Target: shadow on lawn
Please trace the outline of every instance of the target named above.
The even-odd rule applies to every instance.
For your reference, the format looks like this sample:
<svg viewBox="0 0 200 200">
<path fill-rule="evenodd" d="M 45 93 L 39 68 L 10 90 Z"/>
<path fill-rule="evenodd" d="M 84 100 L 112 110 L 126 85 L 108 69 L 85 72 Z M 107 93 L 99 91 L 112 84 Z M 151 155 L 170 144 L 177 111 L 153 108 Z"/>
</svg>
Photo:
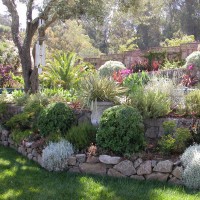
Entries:
<svg viewBox="0 0 200 200">
<path fill-rule="evenodd" d="M 163 183 L 155 182 L 138 181 L 127 179 L 112 178 L 103 176 L 93 176 L 74 174 L 63 172 L 58 173 L 54 172 L 49 172 L 43 169 L 33 162 L 24 158 L 13 150 L 0 146 L 0 199 L 5 200 L 9 199 L 24 200 L 28 199 L 31 200 L 37 199 L 38 200 L 69 200 L 80 200 L 78 199 L 88 200 L 92 199 L 99 200 L 104 200 L 108 199 L 115 200 L 154 200 L 171 199 L 173 192 L 173 197 L 178 197 L 173 199 L 200 199 L 200 193 L 193 194 L 186 194 L 185 189 L 181 187 L 169 185 Z"/>
</svg>

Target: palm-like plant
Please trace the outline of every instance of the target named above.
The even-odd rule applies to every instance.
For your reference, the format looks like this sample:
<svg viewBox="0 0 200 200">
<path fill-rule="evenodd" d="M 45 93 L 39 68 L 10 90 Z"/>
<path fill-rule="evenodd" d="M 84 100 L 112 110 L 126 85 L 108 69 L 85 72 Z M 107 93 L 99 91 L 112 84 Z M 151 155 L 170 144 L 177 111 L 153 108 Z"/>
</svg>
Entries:
<svg viewBox="0 0 200 200">
<path fill-rule="evenodd" d="M 81 101 L 82 99 L 83 104 L 88 106 L 93 101 L 107 101 L 116 102 L 118 101 L 120 96 L 124 95 L 127 90 L 127 88 L 121 87 L 115 82 L 111 79 L 107 77 L 102 77 L 97 74 L 93 73 L 84 77 L 80 83 L 79 92 L 79 97 Z"/>
<path fill-rule="evenodd" d="M 76 87 L 80 77 L 84 72 L 84 67 L 85 65 L 77 55 L 76 53 L 70 52 L 67 53 L 61 52 L 53 56 L 53 60 L 45 67 L 44 68 L 44 72 L 41 78 L 44 83 L 47 87 L 56 88 L 60 87 L 61 88 L 69 90 L 70 89 Z"/>
</svg>

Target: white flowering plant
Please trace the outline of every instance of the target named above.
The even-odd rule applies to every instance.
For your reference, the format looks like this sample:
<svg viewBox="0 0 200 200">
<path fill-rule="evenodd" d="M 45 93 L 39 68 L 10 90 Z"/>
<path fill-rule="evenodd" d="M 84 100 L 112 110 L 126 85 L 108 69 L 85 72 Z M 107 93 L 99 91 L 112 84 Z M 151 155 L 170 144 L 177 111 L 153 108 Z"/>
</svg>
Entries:
<svg viewBox="0 0 200 200">
<path fill-rule="evenodd" d="M 74 153 L 73 146 L 66 140 L 62 140 L 58 142 L 50 142 L 48 146 L 43 150 L 42 157 L 42 166 L 48 170 L 51 171 L 62 171 L 68 168 L 68 163 L 67 161 L 69 157 L 70 156 Z"/>
<path fill-rule="evenodd" d="M 185 168 L 182 176 L 184 184 L 188 187 L 194 189 L 200 189 L 200 145 L 193 145 L 195 146 L 191 146 L 185 150 L 185 151 L 181 157 L 181 160 L 184 167 Z"/>
</svg>

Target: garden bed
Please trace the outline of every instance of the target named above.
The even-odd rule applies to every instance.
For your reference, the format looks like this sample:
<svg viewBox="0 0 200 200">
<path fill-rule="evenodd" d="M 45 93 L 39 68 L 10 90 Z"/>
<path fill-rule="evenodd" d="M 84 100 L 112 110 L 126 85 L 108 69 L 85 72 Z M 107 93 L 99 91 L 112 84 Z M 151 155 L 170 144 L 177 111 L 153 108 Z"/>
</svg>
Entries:
<svg viewBox="0 0 200 200">
<path fill-rule="evenodd" d="M 178 158 L 171 160 L 145 160 L 142 154 L 134 154 L 128 159 L 123 157 L 104 155 L 95 156 L 87 154 L 75 154 L 66 159 L 67 166 L 64 170 L 71 172 L 82 173 L 95 174 L 112 176 L 117 177 L 124 177 L 136 179 L 141 180 L 154 180 L 165 181 L 176 184 L 182 184 L 181 176 L 183 169 L 180 162 Z M 40 140 L 33 142 L 24 142 L 20 145 L 15 144 L 10 136 L 10 132 L 4 129 L 0 133 L 0 143 L 6 146 L 16 149 L 20 153 L 25 156 L 29 159 L 38 162 L 42 167 L 42 151 L 43 147 L 42 140 Z"/>
</svg>

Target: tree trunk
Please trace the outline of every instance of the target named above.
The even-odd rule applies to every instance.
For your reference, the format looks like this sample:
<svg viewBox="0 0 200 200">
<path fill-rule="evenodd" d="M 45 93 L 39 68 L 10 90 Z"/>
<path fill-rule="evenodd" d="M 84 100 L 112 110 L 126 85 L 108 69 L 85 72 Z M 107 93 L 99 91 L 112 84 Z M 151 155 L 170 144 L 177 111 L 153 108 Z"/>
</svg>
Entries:
<svg viewBox="0 0 200 200">
<path fill-rule="evenodd" d="M 22 67 L 22 69 L 24 81 L 24 89 L 26 93 L 36 93 L 38 90 L 38 77 L 37 68 L 32 69 L 32 64 L 31 55 L 29 50 L 31 49 L 27 47 L 28 48 L 23 48 L 21 54 L 20 52 L 20 56 Z"/>
</svg>

